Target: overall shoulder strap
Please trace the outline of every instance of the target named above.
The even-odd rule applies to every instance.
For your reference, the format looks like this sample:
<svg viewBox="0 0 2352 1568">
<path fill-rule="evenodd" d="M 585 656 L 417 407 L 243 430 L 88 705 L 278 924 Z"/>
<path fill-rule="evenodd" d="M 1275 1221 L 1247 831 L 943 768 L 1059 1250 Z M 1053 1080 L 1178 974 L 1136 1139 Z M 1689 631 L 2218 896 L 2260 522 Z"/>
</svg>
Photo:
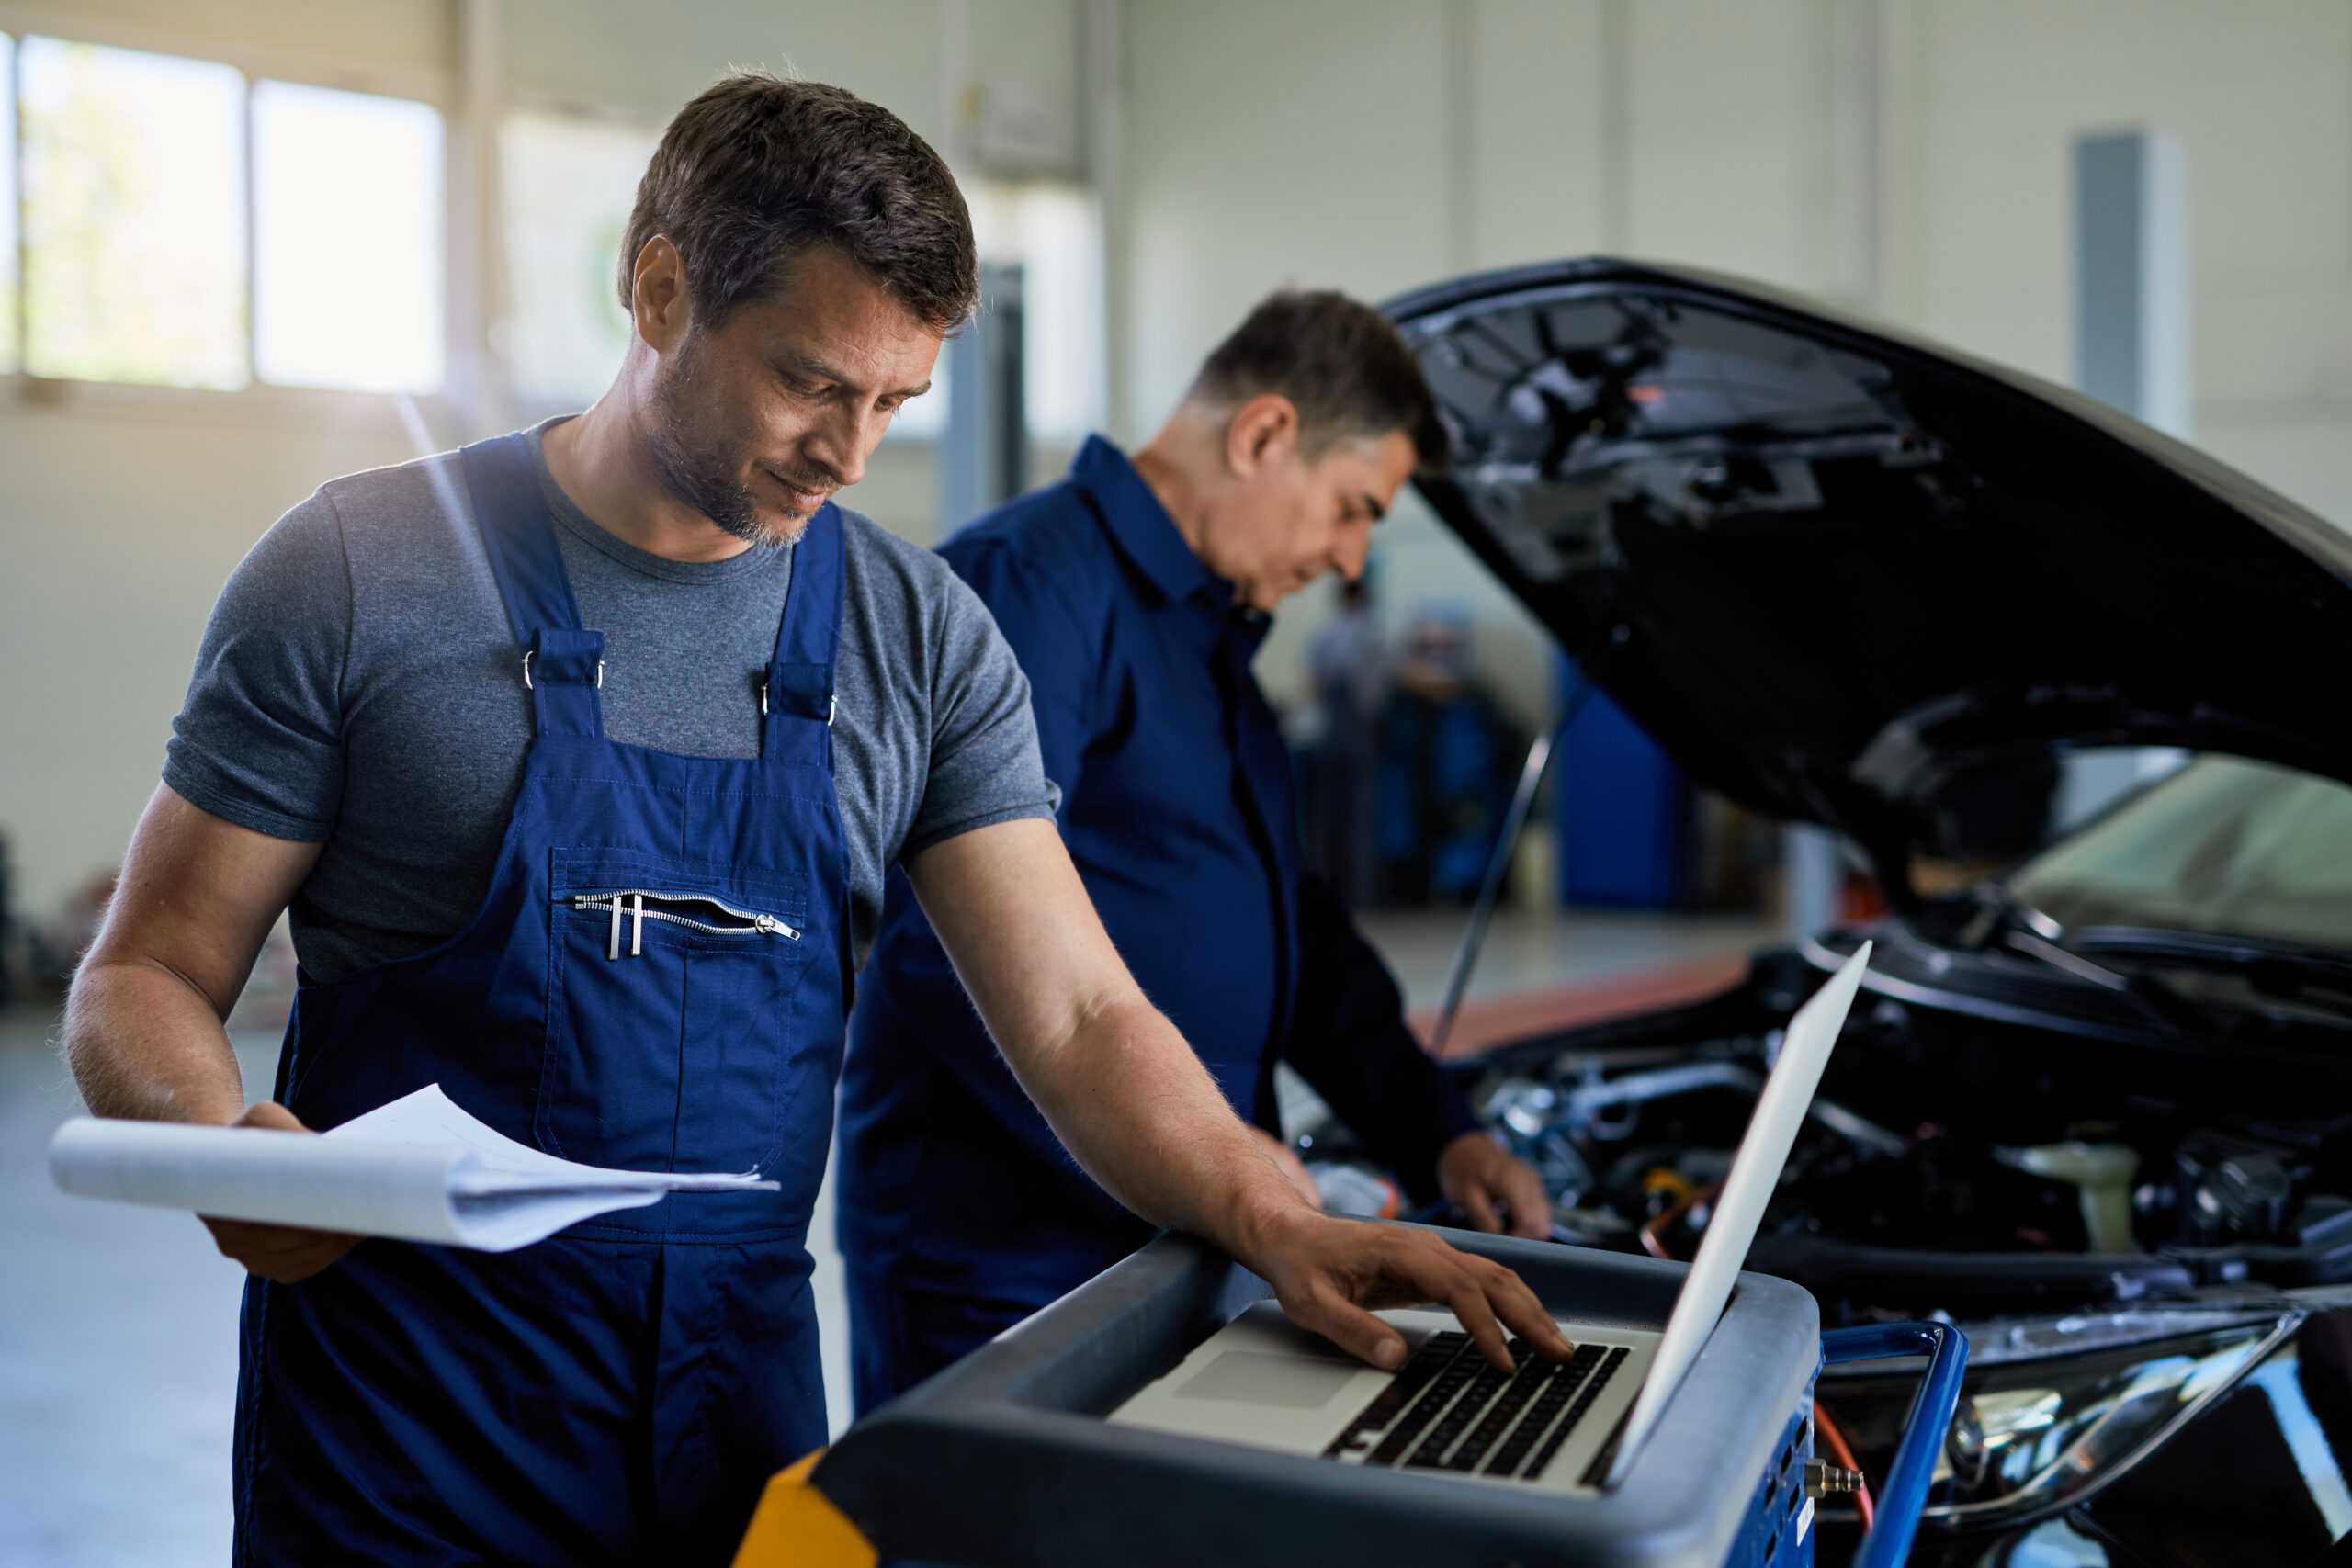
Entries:
<svg viewBox="0 0 2352 1568">
<path fill-rule="evenodd" d="M 600 736 L 603 635 L 584 628 L 548 513 L 528 435 L 515 433 L 470 445 L 460 451 L 476 523 L 522 656 L 519 672 L 533 694 L 537 734 Z"/>
<path fill-rule="evenodd" d="M 791 578 L 775 653 L 767 673 L 763 755 L 776 757 L 785 728 L 776 721 L 782 716 L 831 723 L 841 616 L 844 590 L 844 527 L 839 509 L 828 501 L 812 518 L 794 549 Z"/>
</svg>

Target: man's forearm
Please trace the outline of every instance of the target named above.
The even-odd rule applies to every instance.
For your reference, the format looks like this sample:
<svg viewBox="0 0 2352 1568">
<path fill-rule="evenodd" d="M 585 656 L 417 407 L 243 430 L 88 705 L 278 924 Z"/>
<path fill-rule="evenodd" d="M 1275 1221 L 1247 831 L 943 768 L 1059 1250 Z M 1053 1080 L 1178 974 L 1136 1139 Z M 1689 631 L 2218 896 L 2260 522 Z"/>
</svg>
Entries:
<svg viewBox="0 0 2352 1568">
<path fill-rule="evenodd" d="M 1215 1082 L 1167 1018 L 1138 993 L 1085 1013 L 1069 1036 L 1049 1047 L 1024 1053 L 1015 1070 L 1063 1144 L 1094 1179 L 1129 1209 L 1152 1222 L 1203 1236 L 1246 1263 L 1263 1257 L 1270 1232 L 1285 1219 L 1313 1211 L 1227 1105 Z"/>
<path fill-rule="evenodd" d="M 133 836 L 104 927 L 77 974 L 68 998 L 65 1040 L 68 1059 L 88 1107 L 100 1116 L 226 1123 L 245 1111 L 240 1075 L 222 1022 L 242 989 L 267 932 L 317 859 L 320 845 L 274 839 L 207 814 L 166 787 L 157 789 Z"/>
<path fill-rule="evenodd" d="M 221 1123 L 234 1122 L 245 1110 L 241 1074 L 220 1018 L 198 988 L 159 964 L 135 960 L 87 964 L 76 977 L 67 1007 L 65 1053 L 85 1103 L 94 1114 L 106 1117 Z"/>
<path fill-rule="evenodd" d="M 1017 1078 L 1067 1150 L 1115 1199 L 1146 1218 L 1204 1235 L 1247 1263 L 1261 1259 L 1272 1231 L 1313 1213 L 1226 1102 L 1216 1083 L 1169 1020 L 1148 1002 L 1102 930 L 1052 822 L 1022 818 L 980 829 L 935 844 L 906 865 L 914 888 L 960 978 Z"/>
</svg>

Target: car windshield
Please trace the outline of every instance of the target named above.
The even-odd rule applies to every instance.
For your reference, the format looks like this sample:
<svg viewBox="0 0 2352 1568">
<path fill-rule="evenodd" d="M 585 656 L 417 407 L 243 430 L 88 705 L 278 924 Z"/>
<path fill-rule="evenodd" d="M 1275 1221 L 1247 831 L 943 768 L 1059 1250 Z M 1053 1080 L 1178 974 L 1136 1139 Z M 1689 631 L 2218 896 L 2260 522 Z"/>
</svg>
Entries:
<svg viewBox="0 0 2352 1568">
<path fill-rule="evenodd" d="M 2326 779 L 2233 757 L 2207 754 L 2036 856 L 2007 881 L 2014 897 L 2067 925 L 2149 927 L 2352 949 L 2352 787 Z"/>
</svg>

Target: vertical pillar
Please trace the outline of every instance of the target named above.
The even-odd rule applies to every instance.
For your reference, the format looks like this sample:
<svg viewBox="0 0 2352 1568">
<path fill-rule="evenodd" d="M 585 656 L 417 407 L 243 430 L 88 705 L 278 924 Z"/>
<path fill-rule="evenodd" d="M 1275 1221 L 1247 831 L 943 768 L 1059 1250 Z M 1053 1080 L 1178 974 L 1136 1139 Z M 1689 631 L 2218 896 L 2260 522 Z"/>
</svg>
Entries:
<svg viewBox="0 0 2352 1568">
<path fill-rule="evenodd" d="M 456 8 L 456 101 L 448 134 L 447 344 L 445 396 L 460 440 L 479 439 L 508 429 L 512 412 L 498 326 L 503 306 L 503 254 L 497 199 L 497 140 L 502 97 L 505 17 L 502 0 L 460 0 Z"/>
<path fill-rule="evenodd" d="M 1881 165 L 1883 107 L 1881 0 L 1833 0 L 1826 17 L 1830 86 L 1826 97 L 1829 222 L 1826 227 L 1826 292 L 1838 301 L 1867 311 L 1880 310 L 1883 211 Z"/>
<path fill-rule="evenodd" d="M 1080 16 L 1083 123 L 1083 173 L 1097 197 L 1101 217 L 1104 359 L 1102 418 L 1108 434 L 1131 445 L 1143 434 L 1132 428 L 1131 265 L 1125 158 L 1126 98 L 1124 0 L 1085 0 Z"/>
<path fill-rule="evenodd" d="M 947 357 L 947 422 L 937 442 L 938 527 L 941 537 L 1025 488 L 1027 434 L 1024 402 L 1023 325 L 1021 269 L 983 264 L 980 277 L 983 302 L 979 313 L 950 346 Z"/>
<path fill-rule="evenodd" d="M 1631 106 L 1634 51 L 1633 47 L 1631 0 L 1601 0 L 1600 172 L 1602 247 L 1610 254 L 1622 256 L 1631 249 L 1633 137 Z"/>
<path fill-rule="evenodd" d="M 2074 144 L 2075 378 L 2080 389 L 2178 438 L 2189 439 L 2193 433 L 2185 156 L 2177 139 L 2160 132 L 2137 130 L 2083 135 Z"/>
</svg>

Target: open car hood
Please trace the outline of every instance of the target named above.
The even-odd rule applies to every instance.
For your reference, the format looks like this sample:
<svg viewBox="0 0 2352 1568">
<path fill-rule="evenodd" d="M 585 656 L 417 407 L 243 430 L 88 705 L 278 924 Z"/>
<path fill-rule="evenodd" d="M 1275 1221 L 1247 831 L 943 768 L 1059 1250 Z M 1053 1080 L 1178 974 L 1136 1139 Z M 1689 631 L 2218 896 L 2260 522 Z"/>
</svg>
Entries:
<svg viewBox="0 0 2352 1568">
<path fill-rule="evenodd" d="M 1764 287 L 1694 271 L 1597 258 L 1486 275 L 1417 291 L 1385 307 L 1419 354 L 1457 443 L 1453 469 L 1416 481 L 1435 509 L 1579 661 L 1698 781 L 1768 815 L 1838 828 L 1871 852 L 1894 898 L 1908 899 L 1905 863 L 1970 793 L 2069 746 L 2148 744 L 2227 751 L 2352 781 L 2352 537 L 2241 474 L 2094 400 Z"/>
</svg>

